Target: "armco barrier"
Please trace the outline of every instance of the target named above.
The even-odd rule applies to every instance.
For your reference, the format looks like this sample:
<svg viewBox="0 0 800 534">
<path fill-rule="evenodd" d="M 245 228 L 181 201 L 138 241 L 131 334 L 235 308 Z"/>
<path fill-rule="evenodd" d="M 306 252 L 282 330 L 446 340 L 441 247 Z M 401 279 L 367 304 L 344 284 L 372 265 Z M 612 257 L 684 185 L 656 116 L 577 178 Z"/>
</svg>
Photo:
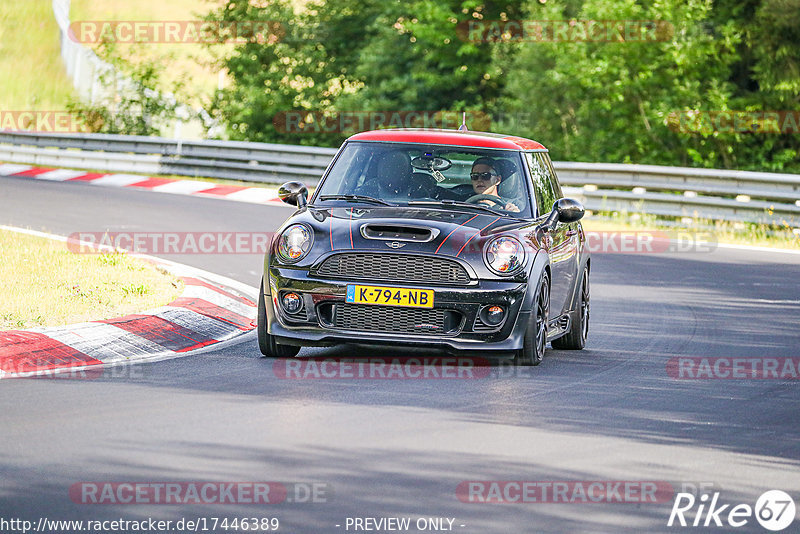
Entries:
<svg viewBox="0 0 800 534">
<path fill-rule="evenodd" d="M 336 149 L 276 144 L 205 140 L 191 141 L 151 137 L 73 133 L 66 134 L 0 131 L 0 161 L 116 172 L 128 172 L 212 177 L 275 184 L 294 178 L 314 186 L 335 154 Z M 588 209 L 596 211 L 639 211 L 656 215 L 766 223 L 800 227 L 800 175 L 641 165 L 568 162 L 553 162 L 566 193 L 582 201 Z"/>
<path fill-rule="evenodd" d="M 66 162 L 63 166 L 118 172 L 144 172 L 199 177 L 209 177 L 268 183 L 279 183 L 291 177 L 315 185 L 335 154 L 336 149 L 273 144 L 206 140 L 202 141 L 179 140 L 153 137 L 73 133 L 63 134 L 0 131 L 0 160 L 18 163 L 44 164 L 57 166 L 60 159 Z M 98 155 L 85 165 L 73 163 L 86 154 Z M 155 162 L 157 170 L 139 171 L 142 165 L 151 166 Z"/>
</svg>

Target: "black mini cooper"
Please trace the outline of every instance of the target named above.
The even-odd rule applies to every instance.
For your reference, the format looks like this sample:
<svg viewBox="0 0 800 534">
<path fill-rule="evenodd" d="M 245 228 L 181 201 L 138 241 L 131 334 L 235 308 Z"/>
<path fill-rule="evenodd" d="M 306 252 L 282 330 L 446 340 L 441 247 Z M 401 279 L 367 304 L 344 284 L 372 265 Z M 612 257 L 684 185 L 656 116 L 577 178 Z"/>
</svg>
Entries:
<svg viewBox="0 0 800 534">
<path fill-rule="evenodd" d="M 563 196 L 545 146 L 524 138 L 478 132 L 416 130 L 379 130 L 352 135 L 341 147 L 309 201 L 306 187 L 296 182 L 285 183 L 278 192 L 283 201 L 298 208 L 278 230 L 265 257 L 258 316 L 258 343 L 264 356 L 294 357 L 302 346 L 353 343 L 376 345 L 437 347 L 456 352 L 477 351 L 513 358 L 517 364 L 536 365 L 542 361 L 548 340 L 557 349 L 583 349 L 588 331 L 590 261 L 580 220 L 585 212 L 580 203 Z"/>
</svg>

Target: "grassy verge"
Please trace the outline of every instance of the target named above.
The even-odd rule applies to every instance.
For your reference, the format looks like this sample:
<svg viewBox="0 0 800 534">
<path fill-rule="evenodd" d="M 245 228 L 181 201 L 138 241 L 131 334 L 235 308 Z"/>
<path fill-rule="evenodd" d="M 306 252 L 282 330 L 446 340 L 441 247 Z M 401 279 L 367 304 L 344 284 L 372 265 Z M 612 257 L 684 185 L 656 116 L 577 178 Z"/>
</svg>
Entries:
<svg viewBox="0 0 800 534">
<path fill-rule="evenodd" d="M 182 292 L 183 284 L 178 278 L 160 271 L 148 262 L 120 253 L 88 254 L 75 254 L 67 250 L 66 243 L 5 230 L 0 230 L 0 289 L 0 330 L 18 329 L 42 326 L 54 326 L 117 317 L 165 305 L 175 299 Z"/>
<path fill-rule="evenodd" d="M 718 243 L 755 246 L 796 250 L 800 250 L 800 235 L 796 234 L 791 227 L 775 227 L 763 224 L 729 222 L 725 221 L 694 219 L 692 223 L 664 220 L 645 214 L 615 213 L 596 213 L 586 217 L 582 222 L 585 229 L 591 231 L 644 231 L 649 230 L 668 231 L 694 231 L 701 232 L 705 235 L 712 233 Z"/>
<path fill-rule="evenodd" d="M 210 47 L 197 43 L 116 43 L 115 53 L 130 63 L 139 64 L 144 62 L 157 63 L 164 67 L 160 90 L 171 91 L 177 83 L 185 85 L 190 95 L 190 104 L 199 105 L 212 96 L 220 83 L 224 87 L 228 82 L 225 74 L 220 75 L 218 68 L 214 66 L 215 60 L 233 49 L 232 45 L 222 44 Z M 72 0 L 70 18 L 73 23 L 83 21 L 197 21 L 221 4 L 221 0 L 138 0 L 134 2 L 121 2 L 117 0 Z M 100 45 L 85 42 L 85 46 L 100 50 Z"/>
<path fill-rule="evenodd" d="M 0 1 L 0 93 L 0 111 L 65 111 L 68 97 L 72 94 L 72 85 L 67 76 L 60 57 L 59 31 L 55 21 L 50 0 Z"/>
<path fill-rule="evenodd" d="M 0 5 L 0 81 L 0 111 L 64 111 L 70 98 L 76 97 L 60 56 L 59 31 L 53 13 L 51 0 L 1 0 Z M 184 82 L 196 105 L 209 98 L 220 84 L 228 84 L 225 75 L 221 77 L 213 63 L 221 55 L 229 53 L 232 45 L 216 45 L 212 48 L 197 44 L 182 44 L 119 45 L 116 50 L 120 56 L 131 62 L 157 62 L 164 65 L 163 90 L 171 90 L 176 82 Z M 128 3 L 117 0 L 72 0 L 70 21 L 146 20 L 195 21 L 218 6 L 219 0 L 200 1 L 196 0 L 140 0 Z M 85 46 L 96 48 L 92 43 Z"/>
</svg>

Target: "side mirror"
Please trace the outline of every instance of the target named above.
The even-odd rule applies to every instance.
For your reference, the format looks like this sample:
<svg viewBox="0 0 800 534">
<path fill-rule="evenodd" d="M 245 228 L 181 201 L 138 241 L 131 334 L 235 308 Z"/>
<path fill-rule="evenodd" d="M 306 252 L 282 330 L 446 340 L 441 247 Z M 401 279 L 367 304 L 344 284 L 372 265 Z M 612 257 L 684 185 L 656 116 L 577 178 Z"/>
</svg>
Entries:
<svg viewBox="0 0 800 534">
<path fill-rule="evenodd" d="M 558 216 L 558 221 L 566 224 L 579 221 L 584 216 L 585 212 L 584 206 L 577 200 L 569 198 L 562 198 L 554 203 L 553 210 L 557 212 Z"/>
<path fill-rule="evenodd" d="M 553 208 L 546 220 L 542 223 L 541 227 L 543 230 L 550 231 L 554 230 L 558 222 L 568 224 L 579 220 L 585 215 L 585 210 L 582 204 L 576 200 L 568 198 L 563 198 L 558 200 L 554 203 Z"/>
<path fill-rule="evenodd" d="M 299 182 L 293 181 L 285 183 L 279 188 L 278 193 L 279 198 L 285 203 L 301 208 L 307 205 L 308 190 L 305 185 Z"/>
</svg>

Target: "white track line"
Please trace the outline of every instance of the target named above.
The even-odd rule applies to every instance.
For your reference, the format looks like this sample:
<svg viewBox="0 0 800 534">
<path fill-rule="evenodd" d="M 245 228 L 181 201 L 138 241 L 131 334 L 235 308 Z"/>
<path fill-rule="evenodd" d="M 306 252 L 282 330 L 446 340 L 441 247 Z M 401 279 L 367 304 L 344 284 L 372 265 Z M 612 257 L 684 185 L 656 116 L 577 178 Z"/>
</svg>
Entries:
<svg viewBox="0 0 800 534">
<path fill-rule="evenodd" d="M 251 299 L 258 298 L 258 288 L 246 284 L 224 276 L 192 266 L 153 256 L 144 254 L 128 253 L 131 257 L 143 258 L 170 267 L 170 271 L 177 276 L 197 277 L 206 279 L 235 290 Z M 30 235 L 41 237 L 63 242 L 67 242 L 68 238 L 64 236 L 23 228 L 4 225 L 0 225 L 0 229 Z M 97 245 L 84 241 L 80 241 L 76 243 L 80 246 L 93 247 Z"/>
<path fill-rule="evenodd" d="M 760 246 L 745 245 L 739 244 L 729 244 L 721 243 L 716 246 L 720 248 L 739 250 L 757 251 L 762 252 L 776 252 L 788 254 L 800 254 L 800 250 L 787 249 L 766 247 Z"/>
</svg>

